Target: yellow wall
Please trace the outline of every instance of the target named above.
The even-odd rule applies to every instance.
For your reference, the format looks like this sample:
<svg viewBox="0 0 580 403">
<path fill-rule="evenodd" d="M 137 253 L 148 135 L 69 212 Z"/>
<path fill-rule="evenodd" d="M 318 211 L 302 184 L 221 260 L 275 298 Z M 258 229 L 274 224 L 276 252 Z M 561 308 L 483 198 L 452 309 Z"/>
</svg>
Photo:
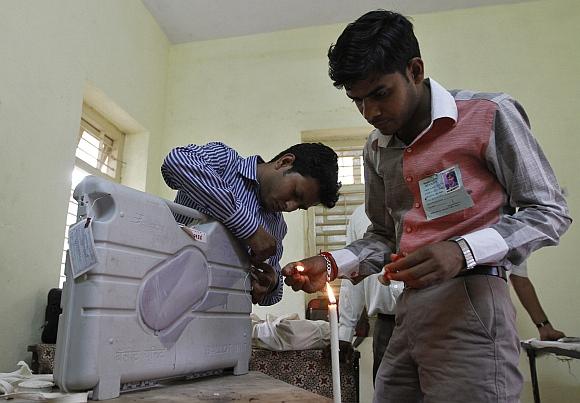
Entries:
<svg viewBox="0 0 580 403">
<path fill-rule="evenodd" d="M 578 103 L 580 99 L 580 57 L 577 40 L 580 36 L 580 2 L 569 0 L 556 1 L 543 1 L 419 16 L 415 20 L 427 72 L 449 88 L 470 88 L 509 92 L 521 102 L 529 115 L 534 133 L 555 170 L 561 185 L 566 189 L 571 216 L 578 219 L 580 211 L 580 182 L 578 182 L 580 138 L 577 134 Z M 580 243 L 580 228 L 576 222 L 563 238 L 559 247 L 541 249 L 529 259 L 529 272 L 545 311 L 554 325 L 569 335 L 580 335 L 580 323 L 578 315 L 580 276 L 575 249 Z M 580 365 L 578 361 L 562 362 L 552 357 L 539 358 L 537 365 L 543 402 L 576 402 L 580 393 Z M 538 337 L 537 331 L 513 292 L 512 294 L 518 313 L 518 328 L 522 339 Z M 529 369 L 526 355 L 522 354 L 520 366 L 529 382 Z M 527 382 L 521 401 L 532 401 L 531 387 Z"/>
<path fill-rule="evenodd" d="M 327 76 L 326 50 L 344 28 L 344 24 L 171 46 L 139 0 L 62 0 L 47 2 L 24 0 L 3 0 L 0 5 L 0 232 L 0 371 L 13 369 L 18 360 L 27 357 L 26 345 L 38 342 L 47 290 L 57 284 L 68 189 L 83 94 L 97 101 L 105 99 L 130 117 L 135 134 L 130 135 L 127 151 L 136 163 L 127 175 L 147 191 L 171 197 L 158 172 L 161 158 L 173 146 L 221 139 L 245 155 L 259 153 L 266 159 L 300 140 L 301 131 L 362 126 L 364 122 L 350 102 L 332 86 Z M 567 192 L 573 218 L 580 208 L 577 155 L 580 140 L 574 127 L 580 90 L 580 56 L 575 38 L 580 38 L 580 3 L 574 0 L 549 0 L 414 16 L 428 74 L 447 87 L 509 92 L 524 103 L 536 134 Z M 580 230 L 574 225 L 558 247 L 537 252 L 530 261 L 530 271 L 544 306 L 554 324 L 571 335 L 580 335 L 576 309 L 580 280 L 573 251 L 579 240 Z M 572 402 L 579 392 L 578 363 L 565 364 L 547 357 L 538 363 L 544 401 Z M 303 256 L 303 221 L 300 213 L 287 214 L 289 230 L 283 262 Z M 302 295 L 286 290 L 283 302 L 270 309 L 257 309 L 258 313 L 304 312 Z M 523 339 L 537 334 L 520 305 L 518 324 Z M 526 384 L 523 401 L 532 401 Z M 522 369 L 527 373 L 527 363 L 522 359 Z"/>
<path fill-rule="evenodd" d="M 128 140 L 129 153 L 140 152 L 146 158 L 135 158 L 143 169 L 135 181 L 155 192 L 158 187 L 159 147 L 163 126 L 166 73 L 169 44 L 162 32 L 139 0 L 60 1 L 4 0 L 0 4 L 0 185 L 0 373 L 15 369 L 16 361 L 29 357 L 25 346 L 39 342 L 48 290 L 58 285 L 66 212 L 83 96 L 87 88 L 97 89 L 141 125 L 140 131 Z"/>
<path fill-rule="evenodd" d="M 301 131 L 318 129 L 362 126 L 364 122 L 354 107 L 340 91 L 335 90 L 327 76 L 326 50 L 345 26 L 341 24 L 329 26 L 186 44 L 171 47 L 168 81 L 166 124 L 163 152 L 177 145 L 214 140 L 224 141 L 246 155 L 259 153 L 266 158 L 299 141 Z M 580 33 L 580 3 L 573 0 L 542 1 L 415 16 L 414 19 L 428 74 L 447 87 L 509 92 L 521 101 L 529 113 L 535 133 L 551 161 L 562 184 L 567 190 L 572 215 L 577 216 L 580 206 L 577 156 L 580 140 L 575 131 L 580 85 L 577 73 L 580 69 L 580 54 L 577 43 Z M 580 229 L 574 225 L 564 238 L 560 247 L 540 251 L 531 259 L 529 268 L 543 304 L 554 324 L 571 335 L 580 335 L 580 327 L 574 306 L 580 303 L 577 291 L 580 283 L 574 251 L 580 240 Z M 572 376 L 568 371 L 568 365 L 551 358 L 539 361 L 542 395 L 546 401 L 573 401 L 580 389 L 577 363 L 572 363 Z M 300 213 L 288 214 L 289 233 L 284 242 L 286 252 L 282 262 L 301 256 L 303 248 L 303 227 Z M 274 312 L 303 312 L 302 299 L 286 289 L 283 303 L 272 308 Z M 538 336 L 520 305 L 518 324 L 523 338 Z M 527 383 L 523 401 L 531 401 Z M 527 373 L 527 363 L 522 359 L 522 370 Z M 165 188 L 164 195 L 169 198 L 172 194 Z M 262 316 L 268 310 L 258 309 Z"/>
</svg>

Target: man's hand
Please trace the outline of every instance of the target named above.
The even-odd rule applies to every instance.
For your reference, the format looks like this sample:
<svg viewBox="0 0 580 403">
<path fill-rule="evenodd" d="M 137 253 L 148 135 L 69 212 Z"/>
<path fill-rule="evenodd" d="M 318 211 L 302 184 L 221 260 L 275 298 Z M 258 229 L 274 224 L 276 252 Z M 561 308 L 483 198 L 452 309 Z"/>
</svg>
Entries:
<svg viewBox="0 0 580 403">
<path fill-rule="evenodd" d="M 392 280 L 403 281 L 408 287 L 415 288 L 423 288 L 438 283 L 456 276 L 465 265 L 465 261 L 460 248 L 454 241 L 443 241 L 425 246 L 405 256 L 399 256 L 390 263 L 385 266 L 385 275 L 388 280 Z"/>
<path fill-rule="evenodd" d="M 275 254 L 276 250 L 276 246 L 277 242 L 275 238 L 270 234 L 261 226 L 259 226 L 255 233 L 245 240 L 246 244 L 250 247 L 251 251 L 251 259 L 252 263 L 256 263 L 263 262 L 271 256 Z"/>
<path fill-rule="evenodd" d="M 349 366 L 352 365 L 354 357 L 354 350 L 353 346 L 350 342 L 342 340 L 339 340 L 339 361 L 342 363 L 347 363 Z"/>
<path fill-rule="evenodd" d="M 289 286 L 291 286 L 294 291 L 302 290 L 308 293 L 313 293 L 321 290 L 324 288 L 327 281 L 326 259 L 322 256 L 318 255 L 300 261 L 287 264 L 282 270 L 282 274 L 286 277 L 284 282 Z M 302 266 L 305 271 L 298 271 L 295 266 Z"/>
<path fill-rule="evenodd" d="M 271 293 L 278 285 L 278 276 L 273 267 L 265 263 L 256 263 L 250 267 L 250 272 L 252 289 L 251 293 L 252 299 L 252 303 L 256 304 L 263 300 L 263 298 Z"/>
<path fill-rule="evenodd" d="M 550 323 L 539 328 L 540 340 L 547 341 L 555 341 L 566 336 L 565 335 L 564 333 L 558 330 L 554 329 Z"/>
</svg>

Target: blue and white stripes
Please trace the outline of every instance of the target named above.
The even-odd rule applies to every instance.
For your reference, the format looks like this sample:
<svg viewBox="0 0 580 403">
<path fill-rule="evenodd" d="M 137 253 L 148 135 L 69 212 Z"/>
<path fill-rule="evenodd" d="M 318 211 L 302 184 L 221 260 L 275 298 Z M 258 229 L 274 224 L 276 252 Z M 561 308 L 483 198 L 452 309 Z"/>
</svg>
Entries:
<svg viewBox="0 0 580 403">
<path fill-rule="evenodd" d="M 168 186 L 178 191 L 175 202 L 190 207 L 215 218 L 226 226 L 237 238 L 244 239 L 252 235 L 260 225 L 278 240 L 276 254 L 267 261 L 279 274 L 278 288 L 260 302 L 260 305 L 273 305 L 282 299 L 283 283 L 279 261 L 282 255 L 282 241 L 288 229 L 281 213 L 275 212 L 267 212 L 260 203 L 259 186 L 257 179 L 257 163 L 263 160 L 258 156 L 243 158 L 234 150 L 222 143 L 215 142 L 200 146 L 192 144 L 186 147 L 175 148 L 166 157 L 161 168 L 162 175 Z M 184 224 L 188 223 L 185 217 L 177 215 L 175 220 Z"/>
</svg>

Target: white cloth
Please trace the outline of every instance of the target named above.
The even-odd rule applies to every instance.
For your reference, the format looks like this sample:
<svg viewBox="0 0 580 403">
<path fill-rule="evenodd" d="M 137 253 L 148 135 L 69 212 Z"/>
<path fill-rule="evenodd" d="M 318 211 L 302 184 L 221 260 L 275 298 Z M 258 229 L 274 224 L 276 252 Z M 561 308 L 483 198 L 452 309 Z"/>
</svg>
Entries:
<svg viewBox="0 0 580 403">
<path fill-rule="evenodd" d="M 87 402 L 88 393 L 74 393 L 70 394 L 54 392 L 47 392 L 43 391 L 47 386 L 50 390 L 54 384 L 52 374 L 38 375 L 33 375 L 27 364 L 20 360 L 17 365 L 19 369 L 10 373 L 0 373 L 0 400 L 9 400 L 13 402 L 47 401 L 58 403 L 82 403 Z M 38 388 L 43 385 L 42 389 L 34 390 Z"/>
<path fill-rule="evenodd" d="M 266 320 L 262 320 L 255 314 L 251 314 L 252 324 L 252 346 L 258 348 L 276 351 L 319 349 L 327 347 L 330 343 L 330 326 L 328 322 L 324 321 L 302 320 L 297 313 L 283 315 L 278 317 L 272 314 L 267 314 Z"/>
<path fill-rule="evenodd" d="M 346 279 L 342 281 L 340 291 L 339 312 L 340 316 L 339 323 L 339 339 L 350 342 L 352 341 L 355 331 L 356 324 L 362 313 L 364 307 L 366 304 L 369 316 L 373 316 L 378 313 L 387 314 L 394 314 L 396 300 L 403 290 L 404 286 L 403 282 L 393 282 L 388 286 L 384 286 L 378 281 L 378 277 L 383 274 L 377 274 L 366 277 L 362 282 L 355 285 Z M 363 237 L 370 223 L 364 209 L 364 204 L 355 209 L 349 220 L 347 228 L 346 240 L 347 244 Z"/>
<path fill-rule="evenodd" d="M 541 351 L 542 348 L 548 348 L 553 347 L 571 351 L 576 352 L 580 352 L 580 342 L 572 342 L 550 341 L 543 341 L 535 339 L 529 339 L 524 341 L 534 348 Z M 572 339 L 571 337 L 567 339 Z"/>
</svg>

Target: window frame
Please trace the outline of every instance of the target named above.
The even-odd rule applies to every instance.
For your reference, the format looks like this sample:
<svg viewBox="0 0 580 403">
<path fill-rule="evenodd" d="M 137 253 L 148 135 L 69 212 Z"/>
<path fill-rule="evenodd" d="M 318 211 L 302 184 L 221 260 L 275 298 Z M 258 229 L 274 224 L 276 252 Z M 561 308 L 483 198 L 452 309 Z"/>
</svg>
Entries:
<svg viewBox="0 0 580 403">
<path fill-rule="evenodd" d="M 358 175 L 361 180 L 352 184 L 344 184 L 340 190 L 340 196 L 334 208 L 328 209 L 320 205 L 307 210 L 304 215 L 305 240 L 304 247 L 305 256 L 313 256 L 320 253 L 320 246 L 329 245 L 317 243 L 317 215 L 335 216 L 342 215 L 341 225 L 344 227 L 340 230 L 333 230 L 329 236 L 346 236 L 346 231 L 350 217 L 356 208 L 365 201 L 364 173 L 362 166 L 363 150 L 367 139 L 373 129 L 368 127 L 350 128 L 308 131 L 302 133 L 302 142 L 320 142 L 332 148 L 339 154 L 343 152 L 355 151 L 360 153 L 361 163 Z M 336 279 L 331 284 L 334 294 L 339 298 L 341 279 Z M 344 248 L 346 244 L 346 239 L 344 243 L 334 244 L 332 248 L 324 248 L 323 250 L 330 251 Z M 326 296 L 326 292 L 319 292 L 306 297 L 306 303 L 309 299 Z M 342 213 L 333 214 L 334 209 L 341 209 Z M 355 175 L 358 169 L 354 167 Z"/>
<path fill-rule="evenodd" d="M 109 138 L 113 142 L 112 147 L 111 154 L 116 155 L 115 159 L 117 163 L 115 169 L 115 176 L 111 176 L 92 166 L 75 155 L 75 165 L 93 175 L 101 176 L 121 184 L 123 167 L 123 153 L 125 138 L 125 134 L 92 107 L 84 103 L 82 109 L 82 113 L 77 140 L 77 148 L 75 148 L 75 154 L 84 131 L 88 132 L 102 141 L 102 136 Z"/>
<path fill-rule="evenodd" d="M 360 153 L 361 163 L 362 161 L 362 152 L 367 139 L 373 129 L 370 127 L 358 127 L 356 128 L 346 128 L 334 129 L 314 130 L 302 132 L 302 142 L 321 142 L 335 150 L 338 154 L 352 150 Z M 354 184 L 343 184 L 340 190 L 340 197 L 335 208 L 341 208 L 341 203 L 344 210 L 343 217 L 344 233 L 346 236 L 346 228 L 348 224 L 348 219 L 356 207 L 365 200 L 364 182 L 357 183 L 356 180 Z M 331 213 L 333 209 L 327 209 L 321 206 L 316 206 L 308 209 L 304 217 L 305 239 L 304 251 L 306 256 L 312 256 L 319 253 L 318 247 L 316 241 L 316 213 L 321 211 L 325 214 L 330 215 L 340 215 Z M 360 195 L 360 203 L 347 200 L 353 195 Z M 363 171 L 360 167 L 359 177 L 362 179 L 363 175 Z M 354 169 L 356 175 L 358 168 L 359 167 Z M 347 246 L 345 244 L 340 247 Z M 340 248 L 330 249 L 335 250 Z M 343 197 L 346 195 L 350 197 Z"/>
<path fill-rule="evenodd" d="M 126 135 L 107 119 L 93 108 L 85 103 L 83 103 L 81 116 L 75 150 L 75 160 L 71 175 L 76 167 L 90 174 L 106 178 L 117 183 L 121 183 L 122 179 L 122 173 L 124 164 L 123 157 L 124 144 Z M 85 131 L 89 133 L 99 140 L 99 145 L 106 138 L 112 141 L 110 153 L 116 161 L 115 172 L 114 176 L 101 171 L 100 166 L 94 167 L 76 155 L 82 136 Z M 61 287 L 65 279 L 64 270 L 65 260 L 68 242 L 68 231 L 70 227 L 68 220 L 71 214 L 71 204 L 76 204 L 72 198 L 74 190 L 71 179 L 71 184 L 70 195 L 67 204 L 67 212 L 65 222 L 65 232 L 63 242 L 63 251 L 61 262 L 59 280 L 59 287 Z M 98 156 L 98 163 L 103 161 L 101 156 Z"/>
</svg>

